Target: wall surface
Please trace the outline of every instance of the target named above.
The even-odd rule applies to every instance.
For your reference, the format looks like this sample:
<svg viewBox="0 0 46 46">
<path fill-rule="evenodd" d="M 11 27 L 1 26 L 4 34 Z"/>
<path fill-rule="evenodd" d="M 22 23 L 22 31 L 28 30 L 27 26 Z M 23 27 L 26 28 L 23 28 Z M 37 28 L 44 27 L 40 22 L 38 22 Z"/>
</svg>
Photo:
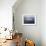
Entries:
<svg viewBox="0 0 46 46">
<path fill-rule="evenodd" d="M 40 23 L 41 10 L 41 1 L 39 0 L 23 0 L 23 1 L 17 8 L 15 7 L 16 8 L 14 13 L 15 17 L 14 15 L 15 19 L 15 28 L 19 31 L 17 32 L 22 32 L 24 36 L 23 37 L 25 38 L 34 40 L 36 44 L 36 46 L 41 46 L 41 36 Z M 24 14 L 28 15 L 32 15 L 36 16 L 36 25 L 22 25 L 22 17 Z"/>
<path fill-rule="evenodd" d="M 46 27 L 46 21 L 45 20 L 46 20 L 46 13 L 45 12 L 46 12 L 45 8 L 46 9 L 46 6 L 45 5 L 46 5 L 46 3 L 45 3 L 46 1 L 45 0 L 24 0 L 20 3 L 20 5 L 17 5 L 17 8 L 15 4 L 13 8 L 13 12 L 14 12 L 14 19 L 15 19 L 15 22 L 14 23 L 15 23 L 15 27 L 18 30 L 18 32 L 22 32 L 23 33 L 23 36 L 24 38 L 31 39 L 35 41 L 36 46 L 46 46 L 45 42 L 46 43 L 46 39 L 45 38 L 46 38 L 45 34 L 46 35 L 46 31 L 45 31 L 46 29 L 45 27 Z M 33 15 L 36 16 L 36 25 L 22 25 L 22 17 L 24 14 L 27 14 L 27 15 Z M 43 7 L 44 6 L 44 7 Z M 44 37 L 44 38 L 43 38 Z M 44 39 L 44 40 L 43 40 Z"/>
<path fill-rule="evenodd" d="M 41 3 L 41 37 L 42 39 L 41 38 L 42 42 L 42 46 L 46 46 L 46 0 L 42 0 Z"/>
<path fill-rule="evenodd" d="M 0 27 L 6 27 L 10 29 L 12 28 L 12 7 L 16 1 L 17 0 L 0 0 Z"/>
</svg>

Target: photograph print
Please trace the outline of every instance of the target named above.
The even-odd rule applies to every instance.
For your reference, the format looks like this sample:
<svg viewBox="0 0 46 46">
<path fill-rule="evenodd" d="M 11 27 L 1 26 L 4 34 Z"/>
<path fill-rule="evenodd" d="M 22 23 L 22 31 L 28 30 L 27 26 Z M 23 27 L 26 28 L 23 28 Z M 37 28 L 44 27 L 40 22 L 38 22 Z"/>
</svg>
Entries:
<svg viewBox="0 0 46 46">
<path fill-rule="evenodd" d="M 27 16 L 23 16 L 23 24 L 26 25 L 35 25 L 36 23 L 36 16 L 33 16 L 29 15 Z"/>
</svg>

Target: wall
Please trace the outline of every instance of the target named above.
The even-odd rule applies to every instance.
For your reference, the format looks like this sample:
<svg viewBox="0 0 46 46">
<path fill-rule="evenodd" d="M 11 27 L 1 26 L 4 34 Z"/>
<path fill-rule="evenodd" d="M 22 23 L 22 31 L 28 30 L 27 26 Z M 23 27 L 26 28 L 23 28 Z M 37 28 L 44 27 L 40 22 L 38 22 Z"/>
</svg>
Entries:
<svg viewBox="0 0 46 46">
<path fill-rule="evenodd" d="M 0 0 L 0 27 L 6 27 L 10 29 L 12 28 L 12 7 L 16 1 L 17 0 Z"/>
<path fill-rule="evenodd" d="M 23 33 L 23 37 L 29 39 L 34 40 L 36 45 L 37 46 L 41 46 L 41 0 L 23 0 L 20 5 L 17 6 L 17 9 L 15 6 L 17 5 L 14 5 L 13 9 L 15 21 L 15 28 L 19 31 L 17 32 L 22 32 Z M 36 25 L 29 25 L 31 26 L 27 25 L 29 26 L 25 25 L 27 26 L 23 25 L 22 24 L 22 15 L 25 15 L 23 14 L 32 15 L 36 16 L 36 22 L 37 20 Z"/>
<path fill-rule="evenodd" d="M 41 37 L 42 39 L 41 38 L 42 42 L 42 46 L 46 46 L 46 0 L 42 0 L 41 3 Z"/>
</svg>

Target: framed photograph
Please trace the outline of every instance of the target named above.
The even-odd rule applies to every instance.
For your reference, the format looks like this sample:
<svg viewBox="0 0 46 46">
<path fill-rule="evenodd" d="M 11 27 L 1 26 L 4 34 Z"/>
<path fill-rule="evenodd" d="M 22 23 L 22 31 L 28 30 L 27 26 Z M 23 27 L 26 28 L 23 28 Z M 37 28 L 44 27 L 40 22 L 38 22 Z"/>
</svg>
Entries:
<svg viewBox="0 0 46 46">
<path fill-rule="evenodd" d="M 22 18 L 22 24 L 25 25 L 36 25 L 36 16 L 30 15 L 23 15 Z"/>
</svg>

